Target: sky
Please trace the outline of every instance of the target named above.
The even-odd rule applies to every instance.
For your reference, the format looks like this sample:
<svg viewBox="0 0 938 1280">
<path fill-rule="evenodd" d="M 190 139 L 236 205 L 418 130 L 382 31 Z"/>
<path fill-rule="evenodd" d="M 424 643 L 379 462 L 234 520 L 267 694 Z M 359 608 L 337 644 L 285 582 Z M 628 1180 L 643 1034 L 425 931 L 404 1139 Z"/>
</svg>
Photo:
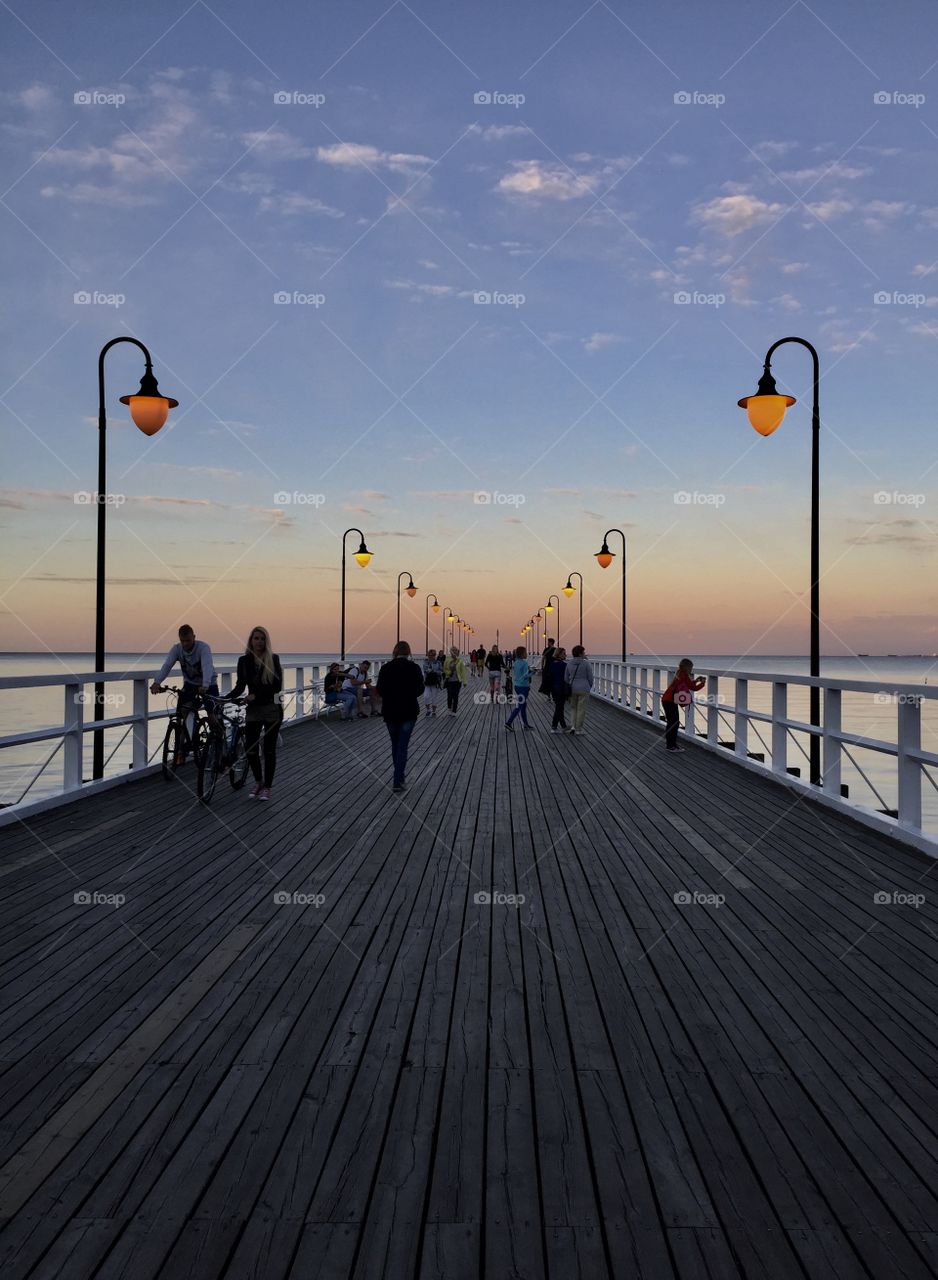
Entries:
<svg viewBox="0 0 938 1280">
<path fill-rule="evenodd" d="M 779 387 L 798 401 L 770 439 L 758 437 L 735 402 L 755 390 L 768 345 L 791 334 L 811 340 L 821 355 L 822 651 L 831 654 L 937 651 L 938 443 L 933 389 L 938 313 L 938 12 L 923 0 L 633 5 L 617 2 L 413 3 L 96 3 L 91 10 L 15 0 L 2 6 L 1 255 L 7 290 L 0 364 L 2 434 L 0 649 L 82 651 L 93 647 L 98 350 L 112 337 L 133 335 L 149 347 L 161 389 L 180 401 L 160 433 L 145 438 L 119 402 L 144 372 L 138 348 L 121 343 L 107 354 L 108 558 L 107 635 L 109 650 L 163 649 L 185 621 L 220 651 L 239 650 L 251 626 L 265 624 L 282 652 L 336 649 L 342 531 L 361 527 L 375 559 L 348 572 L 349 649 L 385 653 L 394 641 L 397 574 L 412 573 L 419 595 L 403 601 L 403 635 L 422 650 L 427 591 L 474 626 L 478 640 L 510 642 L 573 570 L 583 573 L 586 648 L 608 654 L 619 647 L 622 545 L 606 571 L 593 558 L 609 527 L 627 536 L 629 650 L 638 653 L 805 653 L 808 633 L 811 359 L 800 345 L 785 345 L 772 360 Z M 561 638 L 573 643 L 575 607 L 562 601 Z"/>
</svg>

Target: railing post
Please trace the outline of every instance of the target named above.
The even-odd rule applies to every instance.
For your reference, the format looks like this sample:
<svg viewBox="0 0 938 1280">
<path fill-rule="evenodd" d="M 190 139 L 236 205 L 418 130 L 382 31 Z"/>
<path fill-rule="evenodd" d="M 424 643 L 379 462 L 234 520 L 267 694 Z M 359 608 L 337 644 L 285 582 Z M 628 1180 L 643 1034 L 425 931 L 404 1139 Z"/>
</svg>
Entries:
<svg viewBox="0 0 938 1280">
<path fill-rule="evenodd" d="M 134 719 L 132 731 L 132 770 L 144 769 L 148 762 L 148 733 L 149 695 L 148 691 L 149 677 L 133 679 L 133 715 Z"/>
<path fill-rule="evenodd" d="M 82 685 L 75 683 L 65 683 L 64 688 L 64 748 L 63 781 L 64 791 L 70 791 L 80 789 L 83 783 L 83 741 L 84 697 Z"/>
<path fill-rule="evenodd" d="M 304 693 L 303 689 L 304 681 L 304 668 L 302 665 L 295 668 L 295 694 L 294 719 L 302 719 L 304 708 Z"/>
<path fill-rule="evenodd" d="M 914 695 L 899 695 L 898 712 L 898 749 L 897 760 L 898 782 L 898 796 L 897 805 L 900 825 L 920 830 L 922 825 L 922 764 L 911 755 L 921 749 L 921 699 Z"/>
<path fill-rule="evenodd" d="M 788 717 L 787 683 L 774 682 L 772 689 L 772 754 L 771 767 L 775 773 L 785 774 L 787 769 L 788 732 L 784 722 Z"/>
<path fill-rule="evenodd" d="M 839 736 L 841 729 L 841 690 L 837 688 L 824 688 L 824 705 L 822 743 L 823 749 L 822 781 L 823 791 L 840 798 L 842 746 Z"/>
<path fill-rule="evenodd" d="M 735 701 L 734 730 L 735 744 L 734 753 L 744 759 L 748 757 L 748 718 L 745 714 L 748 710 L 748 681 L 743 679 L 735 679 Z"/>
<path fill-rule="evenodd" d="M 649 710 L 649 715 L 656 720 L 660 717 L 660 669 L 656 667 L 653 671 L 652 676 L 652 683 L 651 704 Z"/>
<path fill-rule="evenodd" d="M 638 701 L 638 710 L 643 716 L 647 708 L 648 669 L 644 666 L 640 668 L 640 677 Z"/>
<path fill-rule="evenodd" d="M 708 697 L 709 701 L 707 719 L 707 742 L 714 746 L 719 745 L 719 730 L 720 726 L 719 711 L 719 701 L 720 697 L 719 690 L 719 677 L 708 677 Z"/>
</svg>

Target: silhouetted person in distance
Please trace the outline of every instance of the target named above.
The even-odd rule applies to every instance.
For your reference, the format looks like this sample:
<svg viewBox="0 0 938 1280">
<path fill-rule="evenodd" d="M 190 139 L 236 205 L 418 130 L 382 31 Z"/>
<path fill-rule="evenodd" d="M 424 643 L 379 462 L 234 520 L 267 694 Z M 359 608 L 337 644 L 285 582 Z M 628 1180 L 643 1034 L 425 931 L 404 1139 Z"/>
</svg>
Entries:
<svg viewBox="0 0 938 1280">
<path fill-rule="evenodd" d="M 381 699 L 382 712 L 391 740 L 393 768 L 393 792 L 400 793 L 406 790 L 406 766 L 410 737 L 420 713 L 419 698 L 424 689 L 424 678 L 417 664 L 411 661 L 411 648 L 406 641 L 398 641 L 394 648 L 391 661 L 382 665 L 377 680 L 377 692 Z"/>
<path fill-rule="evenodd" d="M 548 696 L 552 696 L 552 678 L 551 665 L 554 661 L 555 649 L 555 643 L 553 639 L 548 639 L 547 644 L 542 652 L 541 661 L 541 677 L 540 692 Z"/>
</svg>

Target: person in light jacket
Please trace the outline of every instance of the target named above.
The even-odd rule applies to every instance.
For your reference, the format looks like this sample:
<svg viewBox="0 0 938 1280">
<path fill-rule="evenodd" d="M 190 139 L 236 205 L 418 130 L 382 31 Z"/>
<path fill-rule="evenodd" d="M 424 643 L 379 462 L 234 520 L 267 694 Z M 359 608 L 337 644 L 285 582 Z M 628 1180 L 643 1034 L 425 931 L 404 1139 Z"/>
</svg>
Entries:
<svg viewBox="0 0 938 1280">
<path fill-rule="evenodd" d="M 527 710 L 527 701 L 530 693 L 531 681 L 531 676 L 526 647 L 518 646 L 515 651 L 512 667 L 512 675 L 516 704 L 508 718 L 505 726 L 508 731 L 513 732 L 513 722 L 520 714 L 525 731 L 534 728 L 528 721 Z"/>
<path fill-rule="evenodd" d="M 452 716 L 457 713 L 460 690 L 466 685 L 467 681 L 465 665 L 457 646 L 452 646 L 443 666 L 443 675 L 447 696 L 447 706 Z"/>
<path fill-rule="evenodd" d="M 566 665 L 566 683 L 570 686 L 571 720 L 570 733 L 583 736 L 585 732 L 583 727 L 590 694 L 593 684 L 593 675 L 592 664 L 586 657 L 584 646 L 578 644 L 572 648 L 571 656 Z"/>
</svg>

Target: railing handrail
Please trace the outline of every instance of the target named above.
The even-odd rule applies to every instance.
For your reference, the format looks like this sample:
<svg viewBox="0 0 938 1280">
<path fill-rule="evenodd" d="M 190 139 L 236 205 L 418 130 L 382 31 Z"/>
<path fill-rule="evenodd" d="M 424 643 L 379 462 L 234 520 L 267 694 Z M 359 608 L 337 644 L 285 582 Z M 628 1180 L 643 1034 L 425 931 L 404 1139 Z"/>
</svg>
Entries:
<svg viewBox="0 0 938 1280">
<path fill-rule="evenodd" d="M 938 768 L 938 754 L 925 748 L 922 742 L 922 708 L 938 699 L 936 686 L 806 676 L 775 671 L 756 672 L 732 668 L 694 667 L 694 674 L 708 676 L 708 684 L 687 708 L 685 730 L 690 740 L 709 750 L 727 752 L 741 766 L 766 772 L 780 781 L 856 817 L 862 822 L 907 840 L 935 855 L 938 851 L 938 838 L 924 827 L 922 795 L 925 781 L 938 788 L 928 769 Z M 616 659 L 594 659 L 594 695 L 630 714 L 661 719 L 663 693 L 668 679 L 677 669 L 677 662 L 663 663 L 630 657 L 626 663 Z M 844 692 L 895 702 L 895 740 L 869 737 L 846 729 L 842 722 Z M 880 793 L 851 755 L 850 747 L 871 750 L 895 761 L 895 808 L 887 808 Z M 793 731 L 821 738 L 823 757 L 820 786 L 811 784 L 788 766 L 789 739 L 804 752 Z M 788 715 L 788 685 L 823 689 L 821 724 L 816 726 Z M 855 768 L 881 806 L 878 810 L 850 798 L 840 779 L 845 758 Z M 769 686 L 772 706 L 769 712 L 750 705 L 750 685 Z M 721 680 L 734 680 L 732 703 L 725 701 L 719 689 Z M 771 726 L 771 741 L 767 743 L 759 732 L 759 724 Z M 757 736 L 762 752 L 750 750 L 750 730 Z M 698 730 L 695 715 L 705 722 L 703 731 Z"/>
</svg>

